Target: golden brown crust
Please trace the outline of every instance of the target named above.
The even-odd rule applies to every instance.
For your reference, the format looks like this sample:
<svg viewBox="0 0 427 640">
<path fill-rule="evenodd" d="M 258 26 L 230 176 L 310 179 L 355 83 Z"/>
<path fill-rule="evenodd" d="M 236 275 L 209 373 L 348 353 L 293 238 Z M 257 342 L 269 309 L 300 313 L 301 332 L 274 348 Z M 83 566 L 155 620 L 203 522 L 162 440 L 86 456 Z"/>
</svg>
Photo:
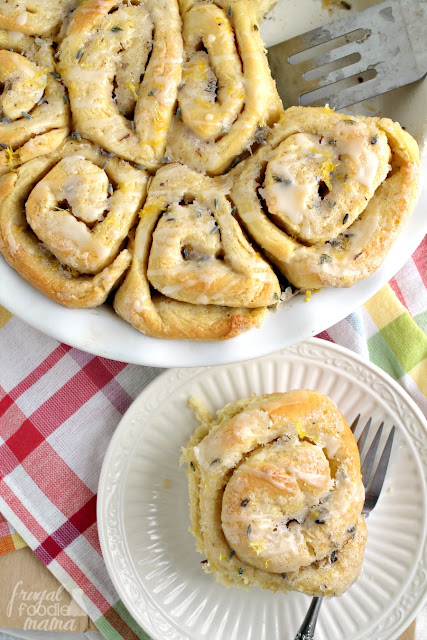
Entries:
<svg viewBox="0 0 427 640">
<path fill-rule="evenodd" d="M 33 159 L 13 172 L 0 178 L 0 248 L 7 261 L 27 280 L 52 299 L 68 307 L 93 307 L 103 303 L 111 290 L 120 279 L 130 263 L 130 252 L 123 246 L 145 196 L 147 175 L 116 158 L 111 158 L 105 167 L 105 158 L 96 147 L 87 143 L 67 142 L 58 150 L 44 157 Z"/>
<path fill-rule="evenodd" d="M 78 0 L 33 0 L 25 2 L 23 7 L 21 2 L 18 3 L 13 0 L 0 0 L 0 27 L 15 32 L 20 32 L 29 35 L 33 35 L 42 36 L 51 34 L 59 28 L 61 22 L 67 14 L 78 4 Z"/>
<path fill-rule="evenodd" d="M 353 436 L 345 420 L 331 400 L 317 391 L 296 390 L 240 400 L 224 407 L 215 420 L 203 422 L 190 439 L 182 455 L 188 466 L 192 528 L 198 550 L 204 554 L 217 580 L 229 586 L 259 586 L 276 590 L 298 590 L 313 596 L 340 595 L 357 579 L 361 571 L 367 531 L 361 512 L 364 499 L 358 450 Z"/>
<path fill-rule="evenodd" d="M 55 71 L 51 41 L 44 39 L 37 44 L 34 38 L 18 33 L 11 33 L 0 29 L 0 83 L 4 86 L 0 98 L 0 109 L 1 113 L 0 126 L 0 175 L 14 169 L 21 164 L 35 157 L 50 153 L 62 143 L 68 134 L 70 110 L 64 99 L 64 90 L 57 78 L 52 75 Z"/>
<path fill-rule="evenodd" d="M 179 339 L 208 340 L 228 339 L 260 323 L 267 307 L 276 303 L 280 296 L 280 286 L 273 271 L 246 240 L 237 222 L 231 214 L 231 207 L 214 180 L 179 165 L 171 165 L 159 171 L 151 182 L 147 199 L 136 234 L 131 268 L 114 301 L 115 310 L 135 327 L 150 335 Z"/>
<path fill-rule="evenodd" d="M 184 63 L 178 97 L 179 111 L 173 120 L 168 139 L 167 157 L 210 175 L 222 174 L 237 157 L 253 144 L 256 138 L 263 136 L 263 128 L 277 121 L 283 111 L 268 65 L 262 40 L 257 25 L 259 6 L 249 0 L 233 0 L 223 5 L 200 2 L 185 3 L 183 15 Z"/>
<path fill-rule="evenodd" d="M 117 313 L 136 328 L 150 336 L 161 338 L 191 340 L 227 340 L 260 325 L 265 314 L 266 309 L 244 310 L 221 307 L 207 307 L 203 305 L 191 305 L 156 295 L 152 300 L 152 308 L 149 313 L 144 311 L 145 318 L 141 318 L 141 312 L 137 312 L 134 305 L 136 288 L 129 289 L 133 280 L 128 276 L 116 295 L 114 302 L 114 307 Z M 124 297 L 129 293 L 128 298 Z"/>
<path fill-rule="evenodd" d="M 261 21 L 271 8 L 276 4 L 277 0 L 248 0 L 247 5 L 255 12 L 258 21 Z M 200 0 L 178 0 L 181 14 L 183 14 L 198 4 Z M 215 4 L 223 9 L 228 14 L 230 10 L 230 6 L 232 7 L 231 12 L 232 14 L 234 0 L 230 1 L 231 0 L 215 0 Z"/>
<path fill-rule="evenodd" d="M 182 56 L 181 22 L 176 0 L 149 0 L 141 4 L 125 2 L 121 0 L 85 0 L 79 4 L 67 29 L 61 47 L 59 70 L 68 89 L 75 126 L 81 135 L 91 140 L 110 152 L 151 169 L 156 169 L 165 153 L 166 139 L 175 108 L 177 89 L 181 74 Z"/>
<path fill-rule="evenodd" d="M 270 260 L 297 288 L 317 288 L 323 286 L 349 286 L 368 276 L 380 266 L 414 206 L 418 193 L 419 171 L 419 154 L 417 144 L 411 136 L 390 120 L 338 114 L 326 108 L 292 107 L 286 111 L 282 120 L 270 134 L 267 145 L 237 167 L 229 176 L 231 196 L 238 209 L 238 213 L 249 233 L 263 249 Z"/>
</svg>

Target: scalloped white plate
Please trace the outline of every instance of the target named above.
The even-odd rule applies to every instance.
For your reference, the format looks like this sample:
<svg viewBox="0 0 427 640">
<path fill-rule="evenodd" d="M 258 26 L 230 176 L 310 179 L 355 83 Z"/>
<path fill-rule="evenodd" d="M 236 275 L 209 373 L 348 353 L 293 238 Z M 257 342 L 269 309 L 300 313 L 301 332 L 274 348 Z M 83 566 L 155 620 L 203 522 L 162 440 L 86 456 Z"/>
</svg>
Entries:
<svg viewBox="0 0 427 640">
<path fill-rule="evenodd" d="M 162 367 L 197 366 L 235 362 L 267 354 L 312 336 L 334 324 L 356 309 L 379 290 L 405 263 L 422 240 L 427 230 L 427 185 L 414 212 L 381 268 L 372 276 L 348 289 L 324 289 L 305 304 L 303 296 L 297 296 L 274 313 L 270 313 L 261 329 L 255 329 L 232 340 L 218 343 L 162 340 L 146 336 L 140 333 L 114 313 L 111 306 L 105 304 L 95 309 L 66 309 L 47 298 L 18 275 L 0 255 L 0 303 L 34 327 L 65 343 L 97 355 L 126 362 Z M 425 130 L 425 105 L 427 101 L 427 78 L 425 80 L 351 107 L 345 112 L 369 115 L 384 115 L 400 122 L 422 143 Z M 331 12 L 321 7 L 321 0 L 280 0 L 262 24 L 261 31 L 265 42 L 270 45 L 331 21 L 349 12 L 341 10 Z M 372 0 L 352 0 L 353 9 L 357 10 L 376 3 Z M 423 176 L 427 176 L 427 154 L 422 168 Z"/>
<path fill-rule="evenodd" d="M 427 580 L 426 499 L 427 465 L 427 427 L 421 412 L 403 390 L 382 371 L 344 348 L 316 339 L 312 339 L 270 356 L 224 367 L 170 370 L 162 374 L 143 391 L 124 416 L 112 439 L 103 464 L 98 493 L 98 526 L 103 555 L 113 582 L 122 600 L 137 622 L 156 640 L 292 640 L 309 605 L 309 598 L 300 594 L 275 594 L 255 588 L 248 591 L 224 588 L 203 572 L 193 538 L 189 532 L 188 495 L 185 470 L 179 466 L 180 450 L 198 423 L 186 405 L 189 395 L 199 396 L 213 412 L 229 402 L 249 395 L 300 388 L 318 389 L 333 398 L 349 422 L 361 411 L 361 425 L 371 415 L 377 425 L 384 418 L 387 428 L 397 425 L 397 434 L 388 473 L 380 500 L 368 521 L 369 534 L 362 576 L 343 597 L 325 601 L 321 611 L 315 640 L 395 640 L 414 618 L 426 595 Z"/>
</svg>

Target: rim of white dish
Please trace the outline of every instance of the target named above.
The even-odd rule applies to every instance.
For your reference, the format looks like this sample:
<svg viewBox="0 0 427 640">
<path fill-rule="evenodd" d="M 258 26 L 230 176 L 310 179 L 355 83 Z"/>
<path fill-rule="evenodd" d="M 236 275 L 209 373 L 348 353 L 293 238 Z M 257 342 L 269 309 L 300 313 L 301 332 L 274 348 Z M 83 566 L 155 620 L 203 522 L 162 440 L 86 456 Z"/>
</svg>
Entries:
<svg viewBox="0 0 427 640">
<path fill-rule="evenodd" d="M 390 280 L 411 256 L 427 232 L 427 152 L 425 151 L 421 160 L 422 189 L 416 206 L 381 267 L 367 279 L 358 282 L 348 289 L 325 288 L 313 296 L 307 305 L 302 294 L 296 296 L 275 311 L 270 311 L 261 328 L 251 330 L 233 339 L 221 342 L 202 342 L 159 339 L 142 334 L 118 316 L 108 304 L 92 309 L 68 309 L 52 301 L 25 280 L 0 257 L 0 304 L 35 328 L 62 342 L 95 355 L 128 363 L 159 367 L 189 367 L 228 364 L 266 355 L 316 335 L 341 320 L 362 305 Z M 284 6 L 285 0 L 279 0 L 261 27 L 261 32 L 268 46 L 282 39 L 331 21 L 332 16 L 317 3 L 315 12 L 311 0 L 298 0 L 293 7 Z M 387 109 L 374 107 L 370 101 L 359 103 L 356 110 L 369 115 L 387 115 Z M 424 116 L 415 109 L 418 117 L 408 116 L 416 126 L 419 140 L 427 141 Z M 405 113 L 410 113 L 413 106 L 413 89 L 416 84 L 427 92 L 427 79 L 406 88 L 409 97 L 405 101 Z M 286 19 L 293 8 L 292 21 Z M 393 95 L 389 99 L 393 108 Z M 351 114 L 354 107 L 345 111 Z"/>
<path fill-rule="evenodd" d="M 118 496 L 117 523 L 117 530 L 123 542 L 123 552 L 126 557 L 126 562 L 131 563 L 126 537 L 122 511 L 124 487 L 128 467 L 134 447 L 130 446 L 124 465 L 113 470 L 110 469 L 116 448 L 124 434 L 131 426 L 129 419 L 135 409 L 135 404 L 141 402 L 145 395 L 149 395 L 157 385 L 161 388 L 163 379 L 175 375 L 180 381 L 184 382 L 201 374 L 208 369 L 202 367 L 191 369 L 175 369 L 164 372 L 147 385 L 124 414 L 111 440 L 105 455 L 99 480 L 97 508 L 98 531 L 102 552 L 109 575 L 121 599 L 135 619 L 146 632 L 159 640 L 163 640 L 154 629 L 146 626 L 138 617 L 138 609 L 129 599 L 119 574 L 113 569 L 112 556 L 113 552 L 107 542 L 104 524 L 108 477 L 110 473 L 114 474 L 118 486 L 115 492 Z M 363 359 L 357 354 L 339 345 L 316 338 L 312 338 L 282 350 L 275 355 L 312 345 L 325 351 L 325 355 L 341 356 L 354 361 L 363 368 L 374 373 L 376 377 L 392 389 L 409 408 L 426 433 L 427 431 L 427 422 L 421 410 L 401 386 L 376 365 Z M 389 640 L 396 640 L 415 617 L 427 598 L 427 591 L 420 590 L 419 598 L 409 606 Z M 406 442 L 426 483 L 427 479 L 427 466 L 422 460 L 404 425 L 402 424 Z M 423 551 L 422 545 L 417 553 L 417 560 L 406 578 L 407 582 L 413 580 Z M 427 548 L 426 532 L 427 520 L 425 520 L 423 530 L 425 551 Z M 427 556 L 425 553 L 421 560 L 425 573 L 427 566 Z M 406 591 L 400 595 L 398 602 L 404 601 Z M 176 630 L 176 638 L 187 639 Z M 426 509 L 426 495 L 424 495 L 424 509 Z M 146 599 L 150 599 L 150 594 L 145 592 Z M 131 580 L 128 574 L 123 580 Z M 113 553 L 118 553 L 116 545 Z M 144 426 L 140 425 L 138 433 Z M 117 479 L 121 477 L 123 481 Z"/>
</svg>

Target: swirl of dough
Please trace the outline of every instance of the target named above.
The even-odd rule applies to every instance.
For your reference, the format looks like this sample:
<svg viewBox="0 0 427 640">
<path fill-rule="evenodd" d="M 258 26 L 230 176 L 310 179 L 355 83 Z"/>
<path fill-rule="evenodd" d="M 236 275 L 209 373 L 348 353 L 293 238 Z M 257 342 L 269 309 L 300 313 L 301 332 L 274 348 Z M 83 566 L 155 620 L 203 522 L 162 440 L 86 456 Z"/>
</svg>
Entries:
<svg viewBox="0 0 427 640">
<path fill-rule="evenodd" d="M 103 303 L 109 293 L 130 264 L 130 251 L 124 247 L 128 235 L 136 220 L 137 214 L 144 201 L 148 177 L 146 173 L 117 158 L 106 159 L 99 149 L 88 143 L 79 143 L 71 141 L 45 157 L 31 160 L 12 173 L 4 175 L 0 180 L 0 248 L 7 261 L 28 281 L 54 300 L 68 307 L 93 307 Z"/>
<path fill-rule="evenodd" d="M 379 267 L 404 224 L 416 201 L 419 177 L 419 154 L 417 144 L 411 136 L 390 120 L 338 114 L 327 108 L 291 107 L 267 139 L 267 144 L 249 159 L 241 163 L 230 175 L 231 182 L 230 192 L 244 226 L 269 258 L 296 287 L 307 288 L 348 286 L 369 275 Z"/>
<path fill-rule="evenodd" d="M 60 71 L 69 92 L 72 111 L 76 127 L 80 134 L 113 153 L 151 169 L 157 168 L 165 152 L 166 139 L 175 107 L 178 83 L 181 75 L 182 53 L 181 23 L 176 0 L 143 0 L 131 3 L 126 0 L 84 0 L 77 8 L 66 31 L 66 36 L 61 44 Z"/>
<path fill-rule="evenodd" d="M 245 586 L 256 585 L 275 590 L 298 590 L 313 596 L 340 595 L 357 579 L 361 571 L 367 532 L 364 519 L 361 515 L 364 499 L 357 445 L 347 423 L 332 400 L 317 391 L 296 390 L 241 400 L 226 406 L 213 421 L 205 418 L 184 449 L 183 459 L 188 465 L 191 519 L 198 550 L 204 554 L 217 579 L 227 585 Z"/>
<path fill-rule="evenodd" d="M 214 180 L 179 165 L 170 165 L 158 171 L 151 183 L 135 239 L 132 265 L 124 283 L 116 294 L 114 305 L 118 314 L 144 333 L 160 337 L 202 340 L 228 339 L 260 323 L 267 307 L 276 304 L 280 295 L 280 285 L 272 269 L 249 244 L 232 213 L 232 207 Z"/>
<path fill-rule="evenodd" d="M 68 133 L 69 109 L 64 99 L 64 89 L 54 75 L 53 51 L 49 41 L 40 39 L 37 45 L 34 38 L 18 33 L 12 33 L 0 29 L 0 175 L 35 157 L 49 153 L 64 141 Z"/>
<path fill-rule="evenodd" d="M 178 94 L 179 107 L 168 138 L 167 156 L 211 175 L 223 173 L 241 153 L 263 136 L 263 128 L 276 122 L 282 112 L 282 106 L 269 70 L 257 23 L 258 19 L 257 6 L 250 0 L 233 0 L 228 3 L 183 2 L 183 34 L 185 59 Z"/>
<path fill-rule="evenodd" d="M 57 29 L 67 13 L 73 9 L 79 1 L 77 0 L 0 0 L 0 27 L 12 31 L 20 32 L 30 35 L 44 35 L 51 34 Z"/>
</svg>

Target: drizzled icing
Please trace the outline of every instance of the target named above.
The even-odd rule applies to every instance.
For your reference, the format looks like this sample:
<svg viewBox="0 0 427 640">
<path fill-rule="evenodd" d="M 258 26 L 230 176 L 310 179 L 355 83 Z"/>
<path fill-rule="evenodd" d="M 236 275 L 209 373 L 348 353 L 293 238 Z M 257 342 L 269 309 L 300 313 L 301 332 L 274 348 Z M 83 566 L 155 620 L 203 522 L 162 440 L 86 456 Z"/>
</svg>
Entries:
<svg viewBox="0 0 427 640">
<path fill-rule="evenodd" d="M 253 29 L 255 17 L 252 7 L 245 1 L 233 4 L 231 19 L 227 12 L 227 8 L 207 3 L 193 3 L 183 15 L 183 34 L 185 54 L 183 69 L 183 84 L 177 94 L 181 113 L 173 122 L 168 141 L 168 152 L 175 160 L 211 175 L 220 175 L 237 160 L 240 154 L 252 146 L 262 122 L 269 126 L 278 120 L 283 110 L 269 69 L 260 35 Z"/>
<path fill-rule="evenodd" d="M 308 206 L 318 189 L 318 182 L 314 179 L 303 184 L 295 182 L 294 176 L 289 168 L 272 162 L 269 168 L 274 175 L 279 175 L 282 181 L 271 184 L 267 187 L 259 189 L 259 193 L 266 201 L 268 209 L 278 210 L 284 213 L 296 225 L 301 224 L 307 215 Z"/>
<path fill-rule="evenodd" d="M 109 251 L 107 247 L 98 241 L 92 236 L 90 231 L 83 222 L 77 220 L 71 216 L 64 214 L 56 217 L 55 225 L 52 231 L 57 232 L 61 237 L 57 243 L 53 240 L 49 242 L 52 252 L 63 246 L 63 238 L 66 238 L 78 246 L 81 252 L 87 252 L 95 254 L 98 258 L 104 258 L 108 255 Z"/>
<path fill-rule="evenodd" d="M 65 16 L 67 10 L 71 11 L 76 4 L 71 0 L 55 0 L 55 2 L 51 2 L 47 0 L 3 0 L 0 4 L 0 18 L 6 18 L 6 26 L 3 22 L 3 28 L 14 29 L 17 31 L 24 30 L 27 34 L 42 36 L 46 34 L 51 33 L 58 24 Z"/>
<path fill-rule="evenodd" d="M 352 138 L 341 136 L 337 139 L 337 147 L 340 153 L 344 155 L 348 155 L 358 168 L 355 177 L 357 181 L 371 189 L 373 185 L 378 169 L 379 161 L 377 154 L 373 151 L 366 134 L 362 137 Z"/>
<path fill-rule="evenodd" d="M 227 130 L 238 117 L 242 109 L 244 96 L 243 83 L 243 76 L 233 34 L 224 11 L 215 5 L 197 5 L 185 14 L 183 24 L 183 37 L 186 44 L 186 54 L 187 60 L 183 68 L 183 82 L 178 97 L 184 123 L 196 136 L 205 141 L 213 140 L 220 135 L 222 131 Z M 197 50 L 200 42 L 204 43 L 209 53 Z"/>
<path fill-rule="evenodd" d="M 311 133 L 298 133 L 287 136 L 269 155 L 263 186 L 258 191 L 274 224 L 298 241 L 320 247 L 326 242 L 331 241 L 331 247 L 343 247 L 345 243 L 341 239 L 335 240 L 340 233 L 354 223 L 365 210 L 376 189 L 388 175 L 390 151 L 386 135 L 374 126 L 360 122 L 339 119 L 333 128 L 322 135 Z M 250 212 L 244 212 L 243 217 L 249 225 L 252 221 Z M 330 254 L 329 248 L 325 247 L 321 253 Z M 355 235 L 361 235 L 356 230 Z"/>
<path fill-rule="evenodd" d="M 153 232 L 147 271 L 148 280 L 157 291 L 174 299 L 195 304 L 215 304 L 233 307 L 258 307 L 272 304 L 280 295 L 277 279 L 270 267 L 258 256 L 242 235 L 237 222 L 231 215 L 231 205 L 214 190 L 212 196 L 206 190 L 203 197 L 181 205 L 183 194 L 167 197 L 171 200 Z"/>
<path fill-rule="evenodd" d="M 166 5 L 149 1 L 139 4 L 129 4 L 119 1 L 116 12 L 109 14 L 107 6 L 96 7 L 88 18 L 84 16 L 85 6 L 81 5 L 75 11 L 66 36 L 61 46 L 60 71 L 68 90 L 76 126 L 81 134 L 124 158 L 155 169 L 165 152 L 166 136 L 170 126 L 176 100 L 182 62 L 182 48 L 179 12 L 175 1 Z"/>
<path fill-rule="evenodd" d="M 273 395 L 266 401 L 259 400 L 253 408 L 248 407 L 211 431 L 193 450 L 193 459 L 203 471 L 204 483 L 215 484 L 219 482 L 219 476 L 228 478 L 222 499 L 221 519 L 223 532 L 230 546 L 242 561 L 265 571 L 275 573 L 297 570 L 327 556 L 336 548 L 335 543 L 347 535 L 347 520 L 355 502 L 361 503 L 364 495 L 358 472 L 349 477 L 346 457 L 343 446 L 345 424 L 336 414 L 320 411 L 307 391 L 283 393 L 279 399 Z M 290 420 L 295 405 L 310 401 L 310 409 L 305 422 Z M 232 468 L 231 478 L 226 472 Z"/>
<path fill-rule="evenodd" d="M 45 243 L 55 255 L 64 248 L 64 244 L 70 243 L 76 246 L 81 253 L 89 252 L 100 258 L 105 258 L 108 254 L 108 248 L 92 236 L 90 229 L 88 229 L 85 223 L 78 220 L 67 211 L 59 209 L 50 216 L 50 223 L 49 234 L 43 237 Z M 45 210 L 54 210 L 58 202 L 58 186 L 62 196 L 66 195 L 70 202 L 74 202 L 75 208 L 79 211 L 78 189 L 63 194 L 61 188 L 56 181 L 52 184 L 47 180 L 41 180 L 34 188 L 30 197 L 30 202 L 38 201 Z M 27 209 L 27 216 L 30 223 L 38 230 L 31 214 L 31 210 Z M 77 180 L 73 184 L 80 186 L 80 180 Z M 84 208 L 82 212 L 84 215 Z"/>
<path fill-rule="evenodd" d="M 123 182 L 115 186 L 110 182 L 109 174 L 84 155 L 71 152 L 75 145 L 69 144 L 70 152 L 61 159 L 57 163 L 35 186 L 29 195 L 25 206 L 27 221 L 37 236 L 57 259 L 61 263 L 80 273 L 97 274 L 114 259 L 136 215 L 137 209 L 141 202 L 146 180 L 145 173 L 128 166 L 123 166 L 116 160 L 110 160 L 110 175 Z M 88 150 L 89 156 L 98 157 L 98 153 Z"/>
<path fill-rule="evenodd" d="M 31 111 L 42 96 L 46 87 L 47 77 L 47 72 L 29 60 L 15 52 L 11 51 L 0 50 L 0 82 L 5 85 L 5 88 L 0 96 L 0 109 L 5 116 L 12 120 L 23 118 L 22 113 Z"/>
<path fill-rule="evenodd" d="M 372 151 L 368 149 L 365 153 L 365 162 L 361 165 L 356 174 L 356 180 L 357 180 L 366 186 L 370 188 L 372 187 L 375 177 L 377 173 L 379 162 L 377 155 Z"/>
<path fill-rule="evenodd" d="M 251 467 L 247 469 L 247 474 L 264 480 L 273 486 L 287 493 L 295 494 L 297 490 L 295 483 L 301 483 L 305 492 L 310 493 L 309 488 L 317 488 L 324 487 L 327 480 L 325 473 L 317 472 L 306 472 L 299 469 L 295 466 L 288 465 L 284 466 L 280 465 L 280 472 L 283 472 L 285 481 L 281 482 L 274 477 L 273 470 L 267 467 L 263 470 L 256 467 Z"/>
</svg>

